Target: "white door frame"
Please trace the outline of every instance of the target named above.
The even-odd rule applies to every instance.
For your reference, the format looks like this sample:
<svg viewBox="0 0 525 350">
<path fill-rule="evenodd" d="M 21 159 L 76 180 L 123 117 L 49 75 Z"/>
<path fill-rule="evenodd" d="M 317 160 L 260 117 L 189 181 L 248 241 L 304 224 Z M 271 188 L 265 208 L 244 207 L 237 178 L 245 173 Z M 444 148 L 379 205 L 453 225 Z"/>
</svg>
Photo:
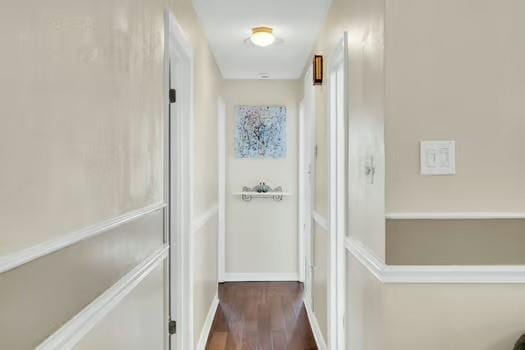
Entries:
<svg viewBox="0 0 525 350">
<path fill-rule="evenodd" d="M 328 72 L 329 100 L 328 106 L 330 151 L 329 164 L 329 181 L 330 185 L 329 218 L 330 243 L 329 274 L 329 349 L 345 349 L 345 329 L 344 325 L 345 309 L 345 285 L 346 281 L 345 270 L 345 251 L 344 242 L 346 234 L 346 208 L 347 194 L 346 190 L 347 164 L 346 156 L 348 127 L 347 123 L 348 113 L 348 45 L 347 33 L 345 32 L 343 37 L 329 57 Z"/>
<path fill-rule="evenodd" d="M 299 163 L 298 167 L 299 171 L 299 177 L 298 182 L 299 186 L 298 207 L 298 235 L 299 277 L 300 281 L 304 282 L 305 289 L 304 291 L 306 304 L 310 307 L 312 306 L 312 269 L 314 264 L 312 252 L 313 242 L 312 212 L 313 212 L 315 190 L 313 185 L 315 182 L 315 158 L 314 154 L 315 144 L 315 92 L 312 79 L 312 69 L 310 68 L 306 73 L 304 78 L 303 89 L 304 99 L 300 102 L 299 115 Z"/>
<path fill-rule="evenodd" d="M 193 349 L 193 285 L 192 281 L 193 269 L 191 230 L 192 207 L 193 121 L 193 50 L 189 41 L 175 18 L 171 12 L 166 11 L 165 69 L 168 87 L 175 88 L 177 93 L 177 102 L 170 104 L 168 93 L 166 93 L 167 106 L 166 121 L 167 136 L 165 177 L 170 180 L 165 180 L 170 212 L 168 222 L 170 250 L 170 283 L 169 294 L 170 302 L 169 311 L 172 319 L 177 321 L 177 328 L 176 341 L 170 340 L 170 349 Z"/>
<path fill-rule="evenodd" d="M 218 203 L 218 279 L 219 283 L 224 282 L 225 278 L 225 260 L 226 246 L 225 242 L 226 226 L 226 126 L 227 122 L 226 117 L 226 104 L 223 97 L 218 97 L 218 109 L 217 113 L 218 117 Z"/>
</svg>

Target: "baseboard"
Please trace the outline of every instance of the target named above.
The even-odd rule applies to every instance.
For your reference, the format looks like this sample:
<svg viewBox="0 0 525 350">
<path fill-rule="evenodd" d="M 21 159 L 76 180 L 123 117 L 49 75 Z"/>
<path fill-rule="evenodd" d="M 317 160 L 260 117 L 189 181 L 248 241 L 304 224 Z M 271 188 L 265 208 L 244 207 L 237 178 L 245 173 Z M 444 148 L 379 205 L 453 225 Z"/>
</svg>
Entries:
<svg viewBox="0 0 525 350">
<path fill-rule="evenodd" d="M 303 300 L 304 303 L 306 311 L 312 330 L 317 346 L 319 350 L 327 350 L 327 347 L 326 342 L 323 336 L 321 331 L 316 317 L 314 313 L 311 309 L 306 301 L 307 300 Z"/>
<path fill-rule="evenodd" d="M 269 282 L 274 281 L 299 281 L 299 277 L 297 273 L 224 273 L 224 282 L 260 282 L 267 281 Z"/>
<path fill-rule="evenodd" d="M 206 345 L 213 323 L 215 315 L 219 305 L 219 300 L 217 295 L 215 295 L 213 300 L 211 304 L 206 318 L 199 337 L 198 343 L 195 350 L 205 350 Z"/>
</svg>

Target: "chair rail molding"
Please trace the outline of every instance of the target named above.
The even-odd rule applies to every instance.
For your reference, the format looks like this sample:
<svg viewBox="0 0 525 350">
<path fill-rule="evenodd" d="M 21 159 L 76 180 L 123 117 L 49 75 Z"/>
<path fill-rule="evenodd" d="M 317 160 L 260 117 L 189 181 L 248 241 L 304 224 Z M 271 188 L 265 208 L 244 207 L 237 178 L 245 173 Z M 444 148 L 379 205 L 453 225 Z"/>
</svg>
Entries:
<svg viewBox="0 0 525 350">
<path fill-rule="evenodd" d="M 196 217 L 192 218 L 191 229 L 192 233 L 194 233 L 198 231 L 203 227 L 216 215 L 218 215 L 218 205 L 215 205 L 210 208 L 201 214 Z"/>
<path fill-rule="evenodd" d="M 381 282 L 388 284 L 525 284 L 525 266 L 514 265 L 504 266 L 473 266 L 437 265 L 427 266 L 415 265 L 411 266 L 405 265 L 387 265 L 378 258 L 359 241 L 346 237 L 345 244 L 347 251 L 351 254 Z"/>
<path fill-rule="evenodd" d="M 316 211 L 312 211 L 312 217 L 315 223 L 316 223 L 327 232 L 329 232 L 329 224 L 328 220 Z"/>
<path fill-rule="evenodd" d="M 157 203 L 140 209 L 134 210 L 124 214 L 98 223 L 70 233 L 66 234 L 54 239 L 41 243 L 35 245 L 7 255 L 0 258 L 0 273 L 6 272 L 20 266 L 30 262 L 36 259 L 63 249 L 83 240 L 89 239 L 106 232 L 114 228 L 123 224 L 128 223 L 146 215 L 166 207 L 166 203 Z"/>
<path fill-rule="evenodd" d="M 158 266 L 167 258 L 168 254 L 169 246 L 165 245 L 147 258 L 124 276 L 116 283 L 98 297 L 36 348 L 38 350 L 71 349 L 100 321 L 112 310 L 143 280 Z"/>
<path fill-rule="evenodd" d="M 386 214 L 385 218 L 389 220 L 485 220 L 508 219 L 525 219 L 525 212 L 392 212 Z"/>
</svg>

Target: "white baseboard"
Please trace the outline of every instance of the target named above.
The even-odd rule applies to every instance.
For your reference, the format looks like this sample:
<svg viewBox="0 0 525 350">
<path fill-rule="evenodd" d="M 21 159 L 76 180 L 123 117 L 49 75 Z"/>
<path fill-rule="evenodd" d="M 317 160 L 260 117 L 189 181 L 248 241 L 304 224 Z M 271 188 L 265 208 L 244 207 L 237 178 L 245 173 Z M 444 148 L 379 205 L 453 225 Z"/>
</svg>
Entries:
<svg viewBox="0 0 525 350">
<path fill-rule="evenodd" d="M 299 281 L 299 277 L 297 273 L 224 273 L 224 282 L 243 282 L 276 281 Z"/>
<path fill-rule="evenodd" d="M 38 350 L 73 349 L 77 343 L 111 311 L 158 266 L 167 258 L 169 246 L 165 246 L 158 250 L 129 272 L 111 287 L 104 292 L 69 321 L 66 323 L 36 348 Z"/>
<path fill-rule="evenodd" d="M 316 317 L 314 312 L 311 309 L 305 299 L 304 302 L 304 306 L 305 304 L 306 311 L 312 330 L 317 346 L 319 350 L 327 350 L 327 347 L 326 342 L 323 336 L 321 331 Z"/>
<path fill-rule="evenodd" d="M 206 345 L 211 329 L 215 315 L 219 305 L 218 295 L 215 296 L 211 304 L 206 318 L 199 337 L 198 343 L 195 350 L 205 350 Z"/>
</svg>

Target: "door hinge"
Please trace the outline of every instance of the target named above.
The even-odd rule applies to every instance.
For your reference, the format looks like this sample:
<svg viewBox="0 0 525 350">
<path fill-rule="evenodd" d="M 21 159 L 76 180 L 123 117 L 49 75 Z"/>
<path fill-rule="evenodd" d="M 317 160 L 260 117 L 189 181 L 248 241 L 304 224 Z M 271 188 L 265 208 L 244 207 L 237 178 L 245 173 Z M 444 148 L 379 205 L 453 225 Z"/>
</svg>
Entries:
<svg viewBox="0 0 525 350">
<path fill-rule="evenodd" d="M 172 88 L 170 89 L 169 90 L 169 99 L 170 103 L 175 103 L 176 101 L 176 90 Z"/>
<path fill-rule="evenodd" d="M 176 334 L 177 329 L 177 325 L 176 321 L 172 320 L 170 320 L 168 326 L 169 334 L 171 335 Z"/>
</svg>

